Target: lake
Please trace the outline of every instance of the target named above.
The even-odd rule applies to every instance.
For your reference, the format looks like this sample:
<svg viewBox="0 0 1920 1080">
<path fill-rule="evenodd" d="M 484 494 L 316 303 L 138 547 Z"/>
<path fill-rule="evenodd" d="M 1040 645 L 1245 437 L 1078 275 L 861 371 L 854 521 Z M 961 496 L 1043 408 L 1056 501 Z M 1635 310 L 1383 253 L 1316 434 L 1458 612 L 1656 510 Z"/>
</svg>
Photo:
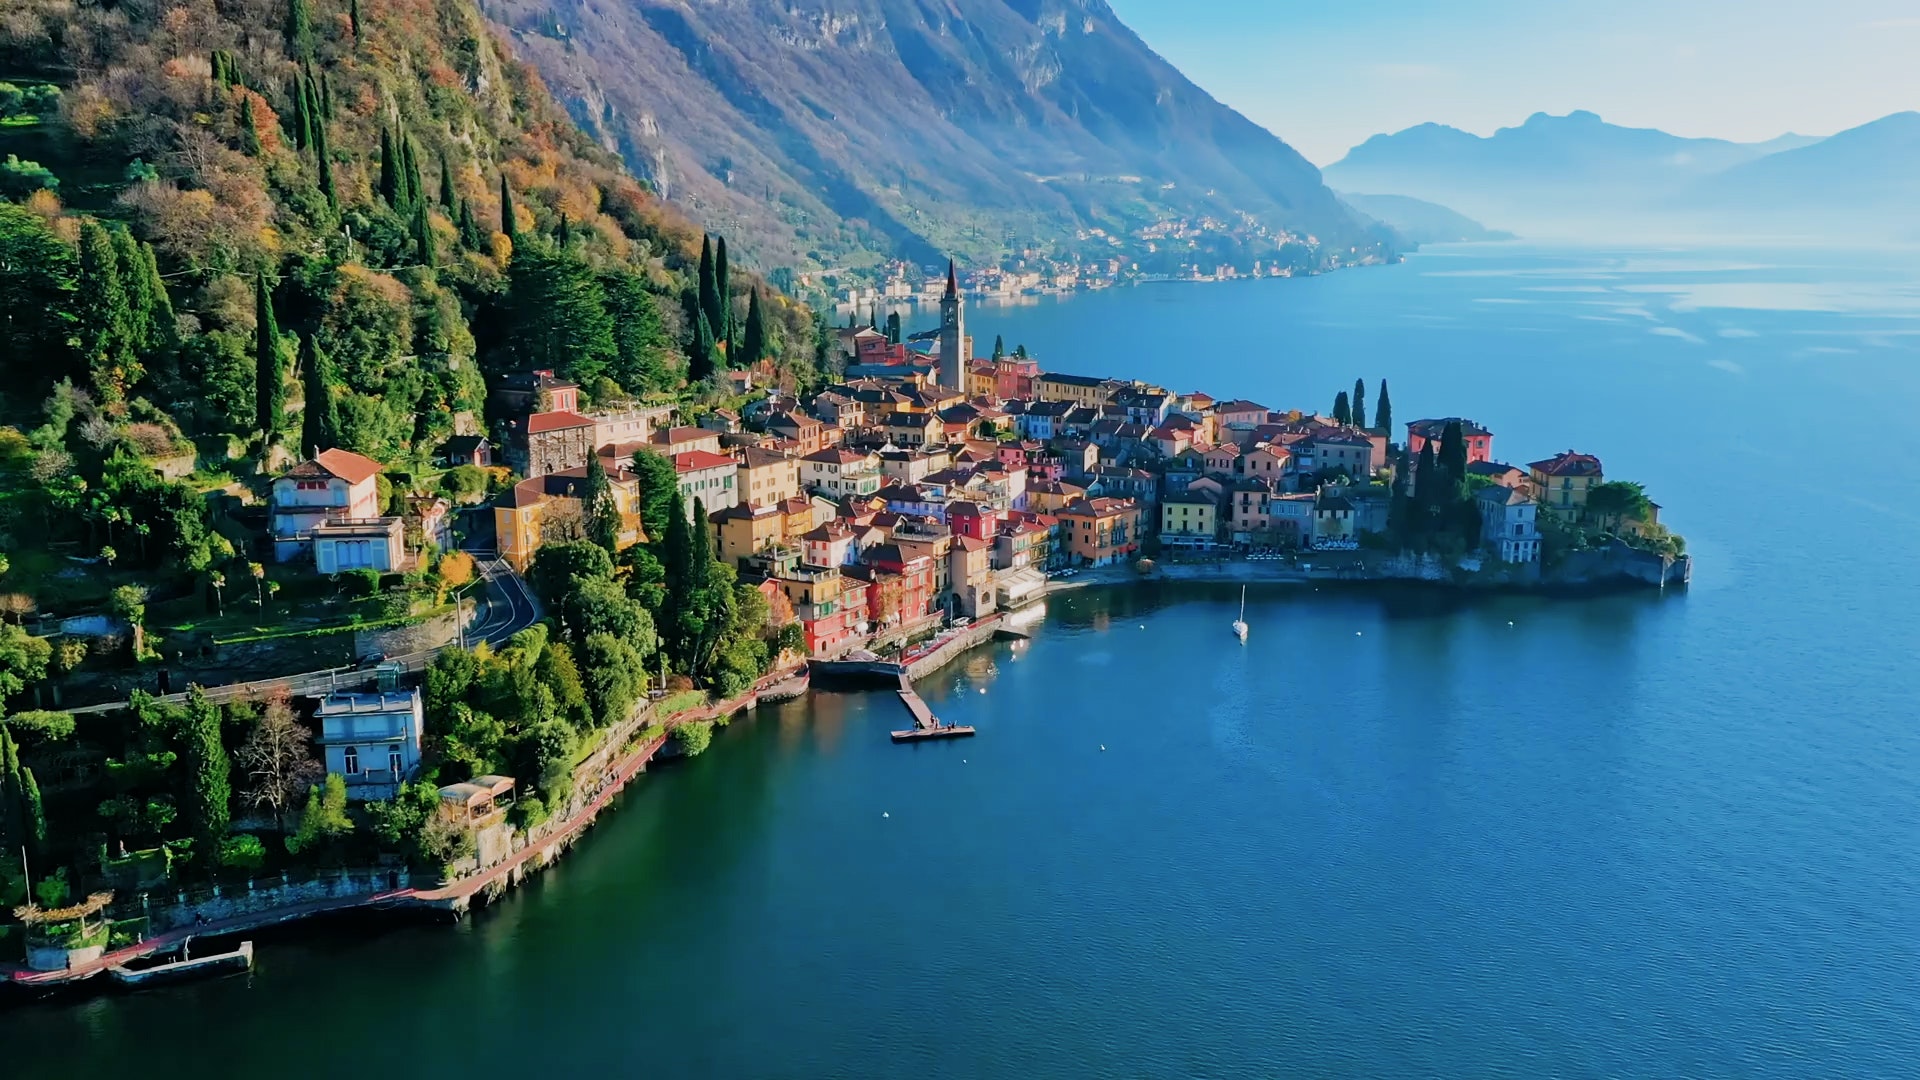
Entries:
<svg viewBox="0 0 1920 1080">
<path fill-rule="evenodd" d="M 1919 467 L 1904 438 L 1920 400 L 1920 261 L 1900 252 L 1540 250 L 1516 245 L 1434 251 L 1397 266 L 1303 280 L 1143 287 L 968 313 L 977 346 L 1024 343 L 1049 369 L 1139 377 L 1272 406 L 1324 409 L 1357 378 L 1390 378 L 1397 420 L 1464 413 L 1495 431 L 1495 457 L 1521 464 L 1570 447 L 1600 455 L 1610 477 L 1641 479 L 1698 558 L 1689 591 L 1573 601 L 1271 585 L 1250 595 L 1246 646 L 1229 637 L 1238 591 L 1167 585 L 1053 597 L 1029 644 L 981 650 L 921 685 L 940 717 L 981 728 L 975 740 L 902 748 L 886 740 L 904 716 L 891 696 L 821 694 L 735 723 L 705 756 L 646 777 L 566 861 L 517 895 L 457 927 L 336 925 L 266 940 L 252 977 L 0 1015 L 9 1076 L 343 1075 L 353 1070 L 746 1077 L 1907 1076 L 1920 1056 L 1920 733 L 1914 725 Z"/>
</svg>

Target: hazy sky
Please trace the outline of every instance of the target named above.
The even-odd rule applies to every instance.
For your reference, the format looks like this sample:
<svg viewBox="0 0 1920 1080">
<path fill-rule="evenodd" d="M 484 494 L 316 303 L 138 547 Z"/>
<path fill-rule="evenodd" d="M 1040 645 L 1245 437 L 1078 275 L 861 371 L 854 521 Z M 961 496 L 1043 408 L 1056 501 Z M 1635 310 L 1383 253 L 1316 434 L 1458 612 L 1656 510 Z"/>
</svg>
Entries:
<svg viewBox="0 0 1920 1080">
<path fill-rule="evenodd" d="M 1590 109 L 1613 123 L 1749 141 L 1786 133 L 1827 134 L 1898 111 L 1920 108 L 1920 0 L 1108 0 L 1114 10 L 1150 44 L 1204 88 L 1290 142 L 1316 164 L 1327 165 L 1370 135 L 1433 120 L 1485 135 L 1537 113 Z"/>
</svg>

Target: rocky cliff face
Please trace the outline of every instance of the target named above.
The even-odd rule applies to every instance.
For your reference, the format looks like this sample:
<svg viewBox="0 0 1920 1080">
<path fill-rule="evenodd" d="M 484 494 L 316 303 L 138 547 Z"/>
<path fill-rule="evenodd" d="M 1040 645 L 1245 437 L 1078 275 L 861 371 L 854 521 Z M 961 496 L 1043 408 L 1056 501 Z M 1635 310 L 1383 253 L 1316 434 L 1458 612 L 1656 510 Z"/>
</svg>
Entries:
<svg viewBox="0 0 1920 1080">
<path fill-rule="evenodd" d="M 1058 245 L 1095 228 L 1123 234 L 1168 216 L 1211 216 L 1237 225 L 1309 235 L 1347 260 L 1376 241 L 1321 182 L 1318 171 L 1278 138 L 1214 100 L 1145 45 L 1099 0 L 489 0 L 487 12 L 507 27 L 580 122 L 663 192 L 714 227 L 748 237 L 766 263 L 831 264 L 864 247 L 928 261 L 949 249 L 984 258 L 1031 239 Z"/>
</svg>

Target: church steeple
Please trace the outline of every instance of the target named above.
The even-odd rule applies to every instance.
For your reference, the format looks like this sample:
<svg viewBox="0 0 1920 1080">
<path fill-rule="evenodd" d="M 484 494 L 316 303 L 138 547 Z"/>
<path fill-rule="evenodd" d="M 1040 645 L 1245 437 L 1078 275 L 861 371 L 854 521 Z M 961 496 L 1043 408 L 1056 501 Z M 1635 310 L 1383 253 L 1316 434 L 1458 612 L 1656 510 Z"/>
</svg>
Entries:
<svg viewBox="0 0 1920 1080">
<path fill-rule="evenodd" d="M 941 323 L 939 334 L 939 355 L 937 378 L 939 385 L 964 393 L 966 387 L 967 355 L 967 338 L 964 325 L 964 303 L 957 286 L 957 272 L 954 261 L 950 258 L 945 292 L 940 302 Z"/>
<path fill-rule="evenodd" d="M 954 260 L 950 258 L 946 286 L 943 299 L 956 299 L 958 295 L 956 266 Z"/>
</svg>

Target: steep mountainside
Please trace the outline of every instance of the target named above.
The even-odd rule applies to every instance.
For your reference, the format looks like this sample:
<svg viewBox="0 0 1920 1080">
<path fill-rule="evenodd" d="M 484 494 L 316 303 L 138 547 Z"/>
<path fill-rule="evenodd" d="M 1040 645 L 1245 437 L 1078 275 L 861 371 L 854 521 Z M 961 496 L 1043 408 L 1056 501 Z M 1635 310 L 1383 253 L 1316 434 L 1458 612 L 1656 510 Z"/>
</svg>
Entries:
<svg viewBox="0 0 1920 1080">
<path fill-rule="evenodd" d="M 1537 113 L 1522 124 L 1482 137 L 1438 124 L 1424 124 L 1395 134 L 1374 136 L 1326 169 L 1328 182 L 1343 190 L 1396 193 L 1445 204 L 1473 217 L 1525 224 L 1543 218 L 1561 222 L 1637 210 L 1659 204 L 1701 178 L 1810 141 L 1794 135 L 1760 144 L 1740 144 L 1723 140 L 1683 138 L 1653 129 L 1632 129 L 1609 124 L 1593 113 L 1578 111 L 1561 118 Z"/>
<path fill-rule="evenodd" d="M 487 0 L 487 13 L 506 25 L 580 121 L 658 188 L 711 226 L 741 235 L 764 265 L 835 264 L 866 248 L 927 262 L 948 251 L 986 259 L 1037 241 L 1050 249 L 1114 250 L 1093 228 L 1124 236 L 1167 217 L 1213 217 L 1255 251 L 1280 246 L 1260 229 L 1315 237 L 1317 249 L 1289 248 L 1288 258 L 1306 267 L 1353 260 L 1376 243 L 1321 182 L 1318 171 L 1278 138 L 1211 98 L 1150 49 L 1099 0 L 736 0 L 691 4 L 675 0 Z"/>
</svg>

